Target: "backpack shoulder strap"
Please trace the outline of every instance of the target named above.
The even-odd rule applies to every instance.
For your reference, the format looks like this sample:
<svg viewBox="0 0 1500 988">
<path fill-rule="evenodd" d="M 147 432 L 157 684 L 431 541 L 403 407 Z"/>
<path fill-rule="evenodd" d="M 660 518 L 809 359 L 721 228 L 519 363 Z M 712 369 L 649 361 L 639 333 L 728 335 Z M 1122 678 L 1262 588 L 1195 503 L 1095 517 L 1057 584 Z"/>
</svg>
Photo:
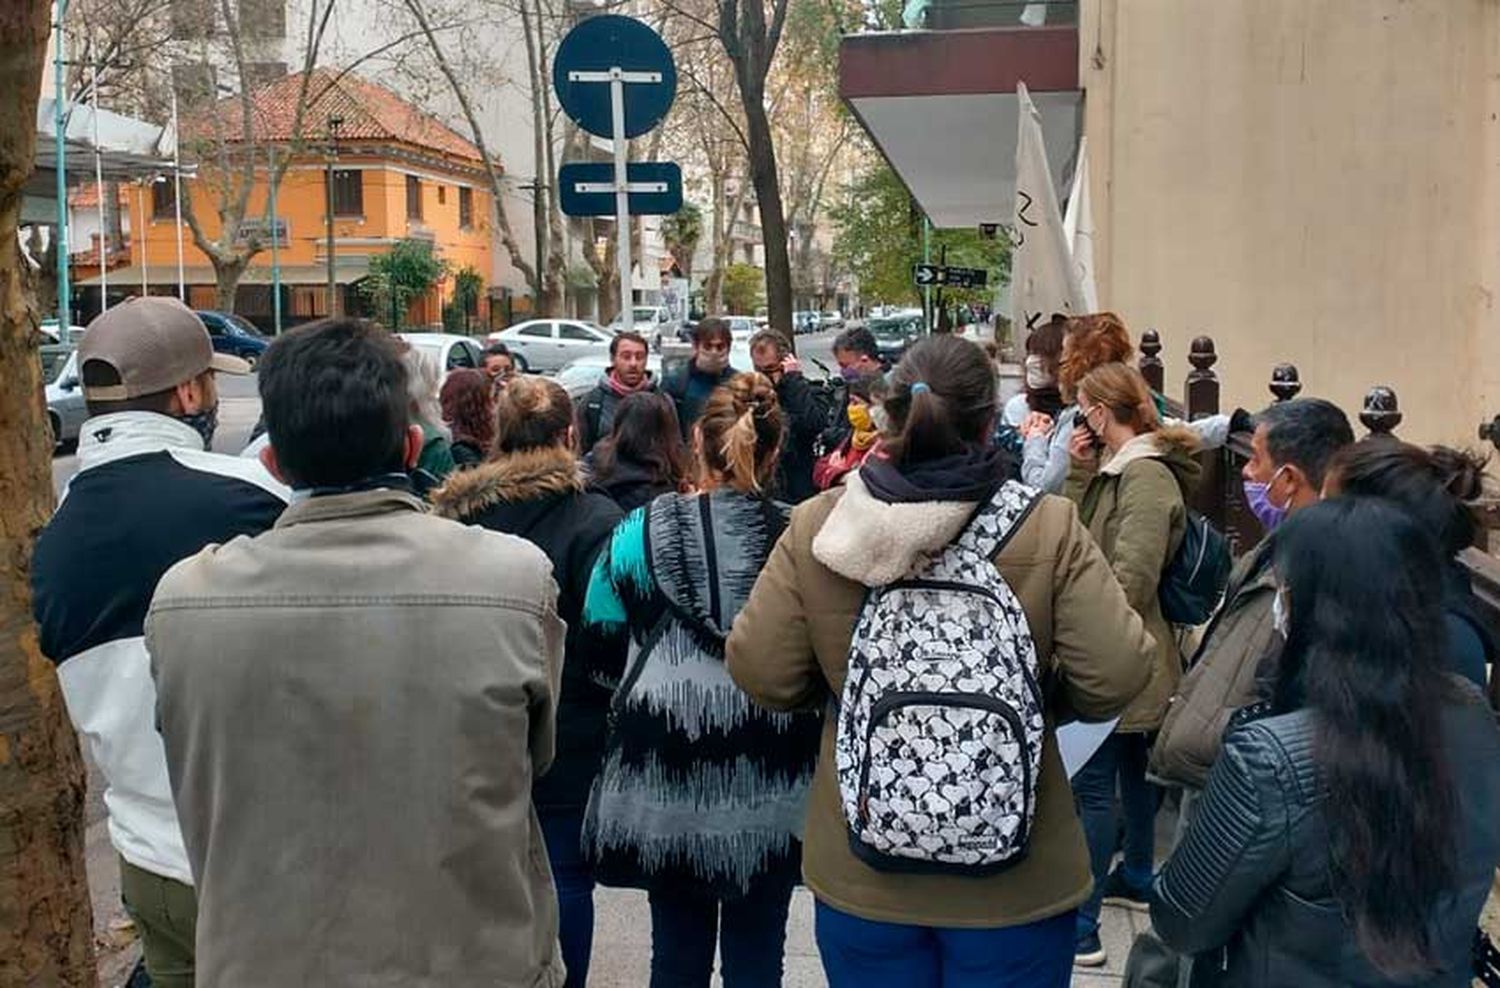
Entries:
<svg viewBox="0 0 1500 988">
<path fill-rule="evenodd" d="M 983 503 L 956 540 L 957 544 L 987 560 L 992 559 L 1005 545 L 1040 501 L 1043 492 L 1018 482 L 1008 480 L 1002 484 L 989 501 Z"/>
</svg>

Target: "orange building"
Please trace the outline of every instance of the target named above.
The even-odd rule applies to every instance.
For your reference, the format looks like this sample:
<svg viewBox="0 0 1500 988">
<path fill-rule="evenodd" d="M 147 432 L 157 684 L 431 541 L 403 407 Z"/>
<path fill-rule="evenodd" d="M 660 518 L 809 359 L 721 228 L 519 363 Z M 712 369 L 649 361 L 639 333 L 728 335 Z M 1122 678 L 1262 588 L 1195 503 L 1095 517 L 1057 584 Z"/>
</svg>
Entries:
<svg viewBox="0 0 1500 988">
<path fill-rule="evenodd" d="M 253 142 L 227 141 L 216 135 L 244 133 L 241 99 L 232 95 L 184 122 L 183 157 L 197 151 L 197 176 L 182 179 L 182 189 L 211 240 L 219 237 L 219 197 L 234 193 L 247 152 L 256 157 L 242 232 L 261 232 L 264 248 L 252 258 L 240 281 L 233 308 L 267 329 L 272 323 L 273 263 L 279 265 L 284 327 L 327 314 L 328 214 L 332 197 L 334 267 L 341 313 L 373 315 L 359 283 L 370 272 L 370 261 L 405 238 L 430 242 L 450 272 L 427 296 L 414 301 L 402 320 L 409 326 L 439 325 L 443 304 L 451 298 L 455 272 L 471 267 L 487 278 L 491 268 L 492 197 L 480 152 L 470 141 L 385 88 L 351 74 L 318 69 L 309 82 L 308 103 L 296 140 L 296 110 L 302 75 L 287 75 L 254 92 Z M 110 301 L 140 292 L 143 282 L 153 294 L 176 293 L 178 245 L 173 181 L 169 175 L 124 197 L 131 234 L 127 262 L 111 268 L 108 278 Z M 182 258 L 189 305 L 215 308 L 215 271 L 183 222 Z M 266 220 L 271 159 L 280 162 L 292 158 L 276 188 L 277 251 L 273 257 Z M 74 277 L 97 299 L 98 269 L 79 263 Z M 471 321 L 481 326 L 487 317 L 483 297 Z M 219 169 L 228 160 L 230 180 Z"/>
</svg>

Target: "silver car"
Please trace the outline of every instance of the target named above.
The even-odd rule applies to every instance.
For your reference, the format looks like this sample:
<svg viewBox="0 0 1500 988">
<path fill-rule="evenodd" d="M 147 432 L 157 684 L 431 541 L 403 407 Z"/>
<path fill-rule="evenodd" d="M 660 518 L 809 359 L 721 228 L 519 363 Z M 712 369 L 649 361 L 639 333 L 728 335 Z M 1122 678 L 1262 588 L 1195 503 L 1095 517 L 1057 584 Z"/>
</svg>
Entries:
<svg viewBox="0 0 1500 988">
<path fill-rule="evenodd" d="M 610 359 L 607 354 L 601 356 L 586 356 L 573 361 L 559 371 L 555 379 L 575 402 L 593 389 L 610 371 Z M 647 371 L 659 385 L 663 377 L 691 357 L 691 347 L 680 344 L 668 344 L 665 352 L 650 352 L 647 358 Z M 736 370 L 747 371 L 754 367 L 747 341 L 734 341 L 730 353 L 730 363 Z"/>
<path fill-rule="evenodd" d="M 45 345 L 40 348 L 42 362 L 49 423 L 55 446 L 62 447 L 78 441 L 81 426 L 88 416 L 78 371 L 76 347 L 65 345 Z"/>
<path fill-rule="evenodd" d="M 488 336 L 488 342 L 505 344 L 515 359 L 519 371 L 537 373 L 554 371 L 581 357 L 604 355 L 607 362 L 609 345 L 615 336 L 602 328 L 586 321 L 565 319 L 536 319 L 520 323 Z"/>
</svg>

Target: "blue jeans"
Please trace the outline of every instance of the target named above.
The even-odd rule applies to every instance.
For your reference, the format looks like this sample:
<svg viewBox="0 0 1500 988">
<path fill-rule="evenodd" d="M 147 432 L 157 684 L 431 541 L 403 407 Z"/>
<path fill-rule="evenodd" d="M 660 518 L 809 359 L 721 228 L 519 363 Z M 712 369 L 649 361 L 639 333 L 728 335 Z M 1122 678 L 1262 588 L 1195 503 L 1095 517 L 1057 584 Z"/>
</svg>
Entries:
<svg viewBox="0 0 1500 988">
<path fill-rule="evenodd" d="M 914 926 L 865 920 L 840 911 L 819 901 L 816 905 L 816 939 L 830 988 L 1069 988 L 1074 950 L 1075 916 L 1072 911 L 1035 923 L 1001 928 L 960 929 Z"/>
<path fill-rule="evenodd" d="M 717 898 L 698 888 L 652 889 L 649 895 L 652 923 L 651 988 L 709 988 L 717 945 L 721 956 L 721 974 L 724 988 L 779 988 L 782 982 L 786 928 L 794 876 L 764 876 L 753 883 L 747 896 L 729 899 Z"/>
<path fill-rule="evenodd" d="M 1122 873 L 1126 881 L 1136 888 L 1149 888 L 1154 868 L 1154 827 L 1157 804 L 1156 787 L 1147 782 L 1148 736 L 1140 733 L 1114 733 L 1078 771 L 1071 781 L 1076 804 L 1088 846 L 1094 885 L 1092 897 L 1078 910 L 1078 937 L 1097 933 L 1105 881 L 1110 869 L 1119 834 L 1115 810 L 1116 782 L 1123 811 L 1124 837 Z"/>
<path fill-rule="evenodd" d="M 565 988 L 584 988 L 589 970 L 595 917 L 592 896 L 595 885 L 592 869 L 584 857 L 580 847 L 584 808 L 545 810 L 538 808 L 538 815 L 542 828 L 559 903 L 559 938 L 562 956 L 567 972 Z"/>
</svg>

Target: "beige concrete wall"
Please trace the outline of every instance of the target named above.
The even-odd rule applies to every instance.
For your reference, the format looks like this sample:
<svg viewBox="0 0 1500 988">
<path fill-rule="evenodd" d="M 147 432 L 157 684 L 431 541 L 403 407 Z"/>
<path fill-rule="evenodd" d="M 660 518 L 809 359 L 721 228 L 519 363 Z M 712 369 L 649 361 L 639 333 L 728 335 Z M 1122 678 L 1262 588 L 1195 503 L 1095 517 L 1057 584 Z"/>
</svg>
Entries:
<svg viewBox="0 0 1500 988">
<path fill-rule="evenodd" d="M 1500 0 L 1089 0 L 1084 4 L 1080 49 L 1090 143 L 1101 300 L 1137 330 L 1158 327 L 1167 345 L 1169 392 L 1180 393 L 1189 338 L 1208 332 L 1218 344 L 1225 403 L 1258 407 L 1270 399 L 1264 383 L 1274 362 L 1289 360 L 1298 365 L 1308 394 L 1321 394 L 1354 411 L 1368 386 L 1381 382 L 1397 389 L 1406 418 L 1400 433 L 1411 440 L 1473 443 L 1479 419 L 1500 412 L 1500 39 Z"/>
</svg>

